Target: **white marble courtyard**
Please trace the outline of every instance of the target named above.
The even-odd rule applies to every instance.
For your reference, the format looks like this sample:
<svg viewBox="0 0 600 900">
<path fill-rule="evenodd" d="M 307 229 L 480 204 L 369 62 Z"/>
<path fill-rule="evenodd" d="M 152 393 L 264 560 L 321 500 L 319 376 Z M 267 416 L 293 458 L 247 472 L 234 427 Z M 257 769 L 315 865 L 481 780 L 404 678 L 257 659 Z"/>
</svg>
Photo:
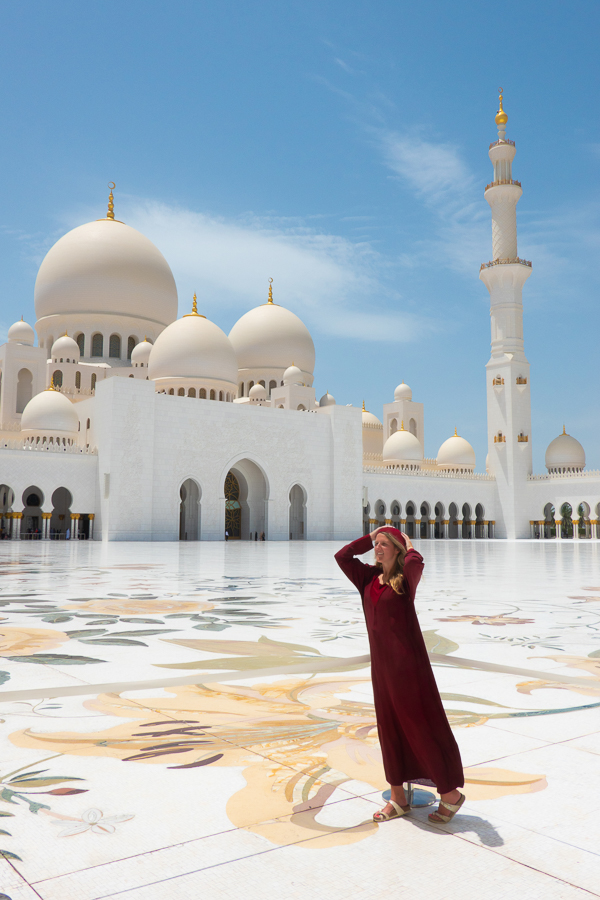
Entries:
<svg viewBox="0 0 600 900">
<path fill-rule="evenodd" d="M 384 787 L 372 707 L 365 630 L 357 594 L 335 566 L 333 543 L 0 543 L 0 851 L 0 898 L 14 900 L 159 900 L 218 896 L 222 898 L 376 898 L 391 892 L 398 897 L 516 897 L 561 900 L 600 896 L 600 827 L 594 802 L 600 786 L 600 545 L 596 542 L 420 542 L 427 564 L 416 602 L 444 702 L 464 758 L 467 803 L 447 827 L 429 827 L 426 808 L 380 827 L 371 821 Z"/>
</svg>

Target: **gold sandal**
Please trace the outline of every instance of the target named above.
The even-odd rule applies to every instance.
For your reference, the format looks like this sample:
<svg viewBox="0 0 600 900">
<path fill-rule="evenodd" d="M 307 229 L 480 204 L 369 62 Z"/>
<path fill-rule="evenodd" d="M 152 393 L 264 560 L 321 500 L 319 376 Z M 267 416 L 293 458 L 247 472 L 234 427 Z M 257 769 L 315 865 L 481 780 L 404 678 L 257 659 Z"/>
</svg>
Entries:
<svg viewBox="0 0 600 900">
<path fill-rule="evenodd" d="M 403 816 L 410 812 L 411 808 L 410 805 L 401 806 L 391 799 L 388 801 L 394 809 L 394 814 L 386 814 L 382 809 L 373 815 L 373 821 L 380 823 Z"/>
<path fill-rule="evenodd" d="M 438 808 L 435 813 L 430 813 L 428 817 L 433 824 L 442 823 L 446 824 L 451 820 L 461 807 L 465 801 L 465 796 L 459 790 L 460 798 L 458 804 L 453 804 L 440 800 Z M 439 810 L 442 806 L 450 811 L 450 815 L 442 814 Z"/>
</svg>

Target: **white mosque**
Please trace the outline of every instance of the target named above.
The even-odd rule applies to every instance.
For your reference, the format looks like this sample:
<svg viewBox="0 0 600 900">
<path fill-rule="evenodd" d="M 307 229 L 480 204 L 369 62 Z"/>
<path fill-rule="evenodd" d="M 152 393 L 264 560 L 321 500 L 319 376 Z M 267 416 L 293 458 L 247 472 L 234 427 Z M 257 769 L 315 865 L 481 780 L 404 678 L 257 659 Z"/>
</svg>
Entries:
<svg viewBox="0 0 600 900">
<path fill-rule="evenodd" d="M 35 286 L 36 330 L 22 320 L 12 325 L 0 353 L 0 533 L 6 539 L 185 540 L 346 540 L 379 524 L 393 523 L 415 537 L 448 540 L 504 538 L 599 539 L 600 473 L 586 471 L 584 447 L 564 430 L 546 448 L 546 474 L 532 474 L 529 365 L 524 352 L 521 291 L 532 265 L 518 256 L 515 208 L 523 189 L 511 176 L 516 144 L 507 138 L 502 93 L 496 120 L 499 138 L 488 149 L 495 174 L 483 193 L 492 211 L 493 259 L 481 266 L 479 276 L 490 293 L 492 341 L 487 371 L 488 449 L 485 474 L 476 473 L 474 448 L 456 432 L 441 445 L 435 458 L 425 458 L 424 404 L 413 401 L 410 386 L 399 384 L 380 419 L 363 408 L 339 406 L 327 391 L 317 402 L 313 381 L 315 350 L 309 330 L 295 314 L 274 302 L 271 287 L 267 302 L 244 314 L 228 335 L 198 312 L 195 296 L 191 312 L 177 320 L 178 297 L 174 279 L 166 259 L 146 237 L 115 218 L 112 188 L 106 217 L 71 230 L 50 249 L 39 270 Z"/>
</svg>

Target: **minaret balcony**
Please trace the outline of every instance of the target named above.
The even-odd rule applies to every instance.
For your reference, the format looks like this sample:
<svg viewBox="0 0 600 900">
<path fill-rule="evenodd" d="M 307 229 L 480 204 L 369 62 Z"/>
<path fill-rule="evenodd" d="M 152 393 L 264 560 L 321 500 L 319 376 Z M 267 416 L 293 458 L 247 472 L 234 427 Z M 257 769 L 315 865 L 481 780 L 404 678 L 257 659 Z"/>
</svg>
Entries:
<svg viewBox="0 0 600 900">
<path fill-rule="evenodd" d="M 489 148 L 490 150 L 494 147 L 498 146 L 505 145 L 515 146 L 515 142 L 511 140 L 507 139 L 500 139 L 496 141 L 489 144 Z"/>
<path fill-rule="evenodd" d="M 501 185 L 511 185 L 516 186 L 522 189 L 521 182 L 517 180 L 507 179 L 500 179 L 490 183 L 486 185 L 484 193 L 489 189 Z"/>
<path fill-rule="evenodd" d="M 480 272 L 485 269 L 500 265 L 510 265 L 517 264 L 532 268 L 532 262 L 518 257 L 514 257 L 512 258 L 499 258 L 480 265 Z"/>
</svg>

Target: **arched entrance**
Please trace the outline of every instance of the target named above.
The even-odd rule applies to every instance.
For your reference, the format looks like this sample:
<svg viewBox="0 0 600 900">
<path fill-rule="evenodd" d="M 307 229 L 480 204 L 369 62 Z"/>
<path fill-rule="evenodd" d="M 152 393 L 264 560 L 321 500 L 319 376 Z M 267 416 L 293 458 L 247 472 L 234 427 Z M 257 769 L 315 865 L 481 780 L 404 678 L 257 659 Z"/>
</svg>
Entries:
<svg viewBox="0 0 600 900">
<path fill-rule="evenodd" d="M 476 521 L 475 528 L 475 538 L 484 538 L 484 509 L 482 504 L 478 503 L 475 508 Z"/>
<path fill-rule="evenodd" d="M 35 486 L 30 486 L 23 493 L 22 498 L 24 506 L 21 527 L 21 539 L 40 539 L 42 530 L 42 507 L 44 498 L 41 490 Z"/>
<path fill-rule="evenodd" d="M 72 500 L 72 496 L 69 490 L 64 487 L 59 487 L 52 493 L 52 501 L 53 507 L 50 522 L 50 538 L 56 540 L 65 540 L 67 537 L 67 532 L 71 537 L 71 519 L 70 519 Z"/>
<path fill-rule="evenodd" d="M 12 518 L 8 518 L 7 513 L 12 512 L 12 508 L 14 500 L 14 492 L 7 484 L 0 484 L 0 540 L 11 537 L 12 523 Z"/>
<path fill-rule="evenodd" d="M 401 506 L 398 500 L 394 500 L 391 504 L 390 509 L 392 524 L 392 526 L 400 530 L 401 528 L 401 522 L 400 518 L 401 514 Z"/>
<path fill-rule="evenodd" d="M 263 533 L 267 536 L 267 511 L 268 489 L 266 479 L 261 469 L 252 461 L 244 459 L 232 466 L 225 479 L 224 489 L 225 499 L 225 530 L 229 539 L 260 539 Z"/>
<path fill-rule="evenodd" d="M 571 505 L 568 502 L 561 505 L 560 512 L 562 519 L 561 525 L 562 539 L 573 538 L 573 532 L 572 509 Z"/>
<path fill-rule="evenodd" d="M 591 538 L 590 507 L 587 502 L 583 501 L 578 507 L 579 525 L 578 523 L 579 535 L 580 538 Z"/>
<path fill-rule="evenodd" d="M 196 541 L 200 539 L 200 499 L 201 493 L 198 484 L 192 479 L 188 479 L 180 486 L 180 514 L 179 541 Z"/>
<path fill-rule="evenodd" d="M 458 509 L 457 504 L 453 502 L 449 506 L 449 523 L 448 534 L 449 538 L 454 539 L 458 539 Z"/>
<path fill-rule="evenodd" d="M 296 484 L 290 489 L 289 499 L 290 503 L 289 514 L 289 540 L 304 540 L 306 533 L 306 498 L 304 489 L 300 485 Z"/>
<path fill-rule="evenodd" d="M 410 500 L 406 505 L 406 532 L 409 537 L 414 538 L 418 536 L 415 532 L 415 504 Z"/>
<path fill-rule="evenodd" d="M 386 524 L 385 520 L 386 516 L 386 507 L 385 503 L 381 500 L 377 500 L 375 504 L 375 516 L 377 520 L 377 527 L 382 527 Z"/>
<path fill-rule="evenodd" d="M 420 537 L 424 539 L 429 538 L 430 505 L 426 502 L 423 502 L 420 507 L 420 515 L 421 519 L 420 530 Z"/>
<path fill-rule="evenodd" d="M 444 506 L 441 502 L 437 502 L 435 506 L 435 519 L 434 534 L 435 538 L 444 538 Z"/>
<path fill-rule="evenodd" d="M 468 503 L 464 503 L 462 509 L 463 524 L 462 525 L 462 539 L 469 539 L 473 537 L 472 533 L 471 522 L 472 517 L 471 512 L 471 508 Z"/>
<path fill-rule="evenodd" d="M 549 501 L 544 508 L 543 537 L 547 539 L 554 538 L 556 537 L 555 506 Z"/>
</svg>

